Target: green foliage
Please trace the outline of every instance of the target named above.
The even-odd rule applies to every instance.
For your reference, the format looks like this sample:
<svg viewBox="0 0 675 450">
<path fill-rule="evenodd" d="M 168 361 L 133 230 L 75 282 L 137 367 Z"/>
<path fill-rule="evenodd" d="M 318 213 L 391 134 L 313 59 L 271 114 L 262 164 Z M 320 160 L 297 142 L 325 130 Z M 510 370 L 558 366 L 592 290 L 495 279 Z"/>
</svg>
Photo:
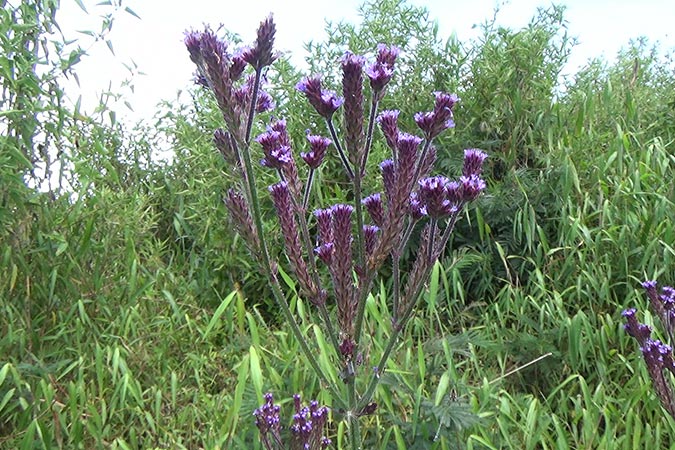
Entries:
<svg viewBox="0 0 675 450">
<path fill-rule="evenodd" d="M 620 312 L 625 306 L 645 303 L 637 289 L 642 279 L 675 280 L 674 83 L 672 59 L 644 41 L 631 42 L 612 64 L 593 60 L 558 90 L 559 74 L 573 43 L 566 34 L 562 9 L 540 10 L 523 30 L 500 29 L 488 21 L 476 42 L 441 41 L 425 10 L 399 1 L 380 0 L 363 4 L 361 25 L 335 24 L 327 41 L 308 44 L 308 72 L 325 72 L 347 48 L 368 52 L 379 42 L 393 43 L 403 48 L 403 70 L 397 74 L 385 107 L 402 107 L 401 128 L 413 131 L 412 114 L 427 109 L 433 99 L 418 94 L 440 89 L 458 92 L 462 100 L 456 114 L 457 130 L 438 144 L 441 169 L 455 175 L 464 142 L 491 151 L 490 195 L 468 214 L 472 228 L 459 228 L 453 251 L 434 270 L 419 316 L 408 326 L 377 390 L 378 413 L 369 420 L 368 448 L 671 448 L 675 423 L 660 408 L 639 355 L 621 327 Z M 52 43 L 56 2 L 4 2 L 0 22 L 2 87 L 0 153 L 0 448 L 258 448 L 251 414 L 268 388 L 284 399 L 297 392 L 330 404 L 331 399 L 298 358 L 299 346 L 288 330 L 277 327 L 268 291 L 227 221 L 222 203 L 224 167 L 206 132 L 219 122 L 215 107 L 196 91 L 193 106 L 162 112 L 156 129 L 127 129 L 112 120 L 109 109 L 94 118 L 66 104 L 59 83 L 84 54 L 77 43 Z M 302 74 L 283 60 L 268 74 L 281 114 L 288 117 L 296 150 L 302 148 L 308 111 L 294 87 Z M 296 297 L 291 304 L 305 332 L 322 338 L 322 330 L 310 326 L 313 308 Z M 388 296 L 386 282 L 366 306 L 376 318 Z M 389 323 L 368 330 L 378 343 L 392 331 Z M 172 151 L 170 160 L 161 162 L 155 149 L 168 143 Z M 344 443 L 345 429 L 331 429 L 333 442 Z M 321 189 L 319 193 L 327 202 L 343 194 Z M 40 51 L 45 43 L 52 48 L 50 60 Z M 337 377 L 324 357 L 323 369 Z M 325 74 L 330 85 L 337 74 Z"/>
</svg>

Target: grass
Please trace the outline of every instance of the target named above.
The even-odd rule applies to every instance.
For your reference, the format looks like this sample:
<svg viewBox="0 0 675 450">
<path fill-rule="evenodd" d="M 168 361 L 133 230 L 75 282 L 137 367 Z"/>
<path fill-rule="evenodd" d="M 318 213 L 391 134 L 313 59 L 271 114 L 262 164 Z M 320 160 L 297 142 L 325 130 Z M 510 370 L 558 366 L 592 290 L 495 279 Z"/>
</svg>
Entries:
<svg viewBox="0 0 675 450">
<path fill-rule="evenodd" d="M 364 423 L 366 448 L 573 449 L 675 448 L 675 423 L 659 406 L 637 347 L 622 330 L 621 309 L 634 305 L 647 310 L 638 282 L 647 279 L 675 283 L 675 229 L 673 67 L 642 41 L 628 47 L 613 65 L 594 61 L 569 80 L 563 94 L 551 91 L 565 53 L 551 48 L 563 27 L 556 10 L 539 13 L 527 29 L 501 31 L 488 27 L 481 45 L 437 42 L 418 47 L 401 36 L 430 31 L 427 16 L 413 8 L 405 13 L 414 24 L 389 36 L 430 64 L 439 59 L 460 79 L 444 80 L 411 66 L 406 73 L 427 91 L 452 85 L 466 101 L 457 114 L 458 130 L 441 145 L 447 156 L 439 162 L 447 171 L 456 168 L 455 150 L 466 145 L 486 147 L 493 163 L 488 196 L 466 215 L 469 226 L 459 229 L 453 249 L 434 269 L 419 312 L 404 333 L 377 391 L 378 412 Z M 176 154 L 172 163 L 133 159 L 134 151 L 152 151 L 153 142 L 140 137 L 145 133 L 93 122 L 79 129 L 85 150 L 64 146 L 78 178 L 71 196 L 58 191 L 42 193 L 28 186 L 29 172 L 19 150 L 27 141 L 8 132 L 1 144 L 15 151 L 0 156 L 3 185 L 0 248 L 0 449 L 260 448 L 251 414 L 269 389 L 286 409 L 294 392 L 330 405 L 332 400 L 306 366 L 291 332 L 281 326 L 265 285 L 226 220 L 220 201 L 223 183 L 221 163 L 204 131 L 219 121 L 207 99 L 196 95 L 196 106 L 162 114 L 159 128 L 169 135 Z M 388 13 L 406 5 L 390 1 L 365 4 L 363 28 L 345 27 L 325 45 L 333 49 L 350 39 L 366 49 L 387 30 Z M 389 289 L 386 280 L 367 303 L 370 359 L 376 360 L 391 325 L 382 319 Z M 314 309 L 297 297 L 291 304 L 304 332 L 323 346 L 323 331 L 313 324 Z M 523 91 L 509 73 L 513 59 L 539 83 Z M 400 88 L 391 93 L 393 101 L 413 109 L 425 101 Z M 65 143 L 75 135 L 76 121 L 53 129 Z M 346 448 L 346 430 L 337 425 L 330 430 L 337 448 Z M 283 65 L 276 76 L 289 87 L 296 70 Z M 331 378 L 339 376 L 326 356 L 319 362 Z M 499 79 L 499 96 L 485 100 L 495 78 Z M 293 111 L 298 100 L 292 92 L 281 109 Z M 24 116 L 12 130 L 32 130 Z M 302 139 L 304 127 L 300 121 L 294 138 Z M 326 199 L 344 195 L 324 189 Z M 37 116 L 35 120 L 50 123 L 52 116 Z"/>
</svg>

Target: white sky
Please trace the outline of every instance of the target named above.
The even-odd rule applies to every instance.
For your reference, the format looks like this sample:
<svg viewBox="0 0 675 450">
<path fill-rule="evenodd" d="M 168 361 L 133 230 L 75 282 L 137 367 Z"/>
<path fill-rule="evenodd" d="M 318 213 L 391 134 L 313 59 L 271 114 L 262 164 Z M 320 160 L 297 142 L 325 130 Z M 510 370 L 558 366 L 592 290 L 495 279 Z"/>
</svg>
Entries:
<svg viewBox="0 0 675 450">
<path fill-rule="evenodd" d="M 130 74 L 122 63 L 134 61 L 145 75 L 134 77 L 135 94 L 127 93 L 126 98 L 134 108 L 134 113 L 117 106 L 118 115 L 134 120 L 152 118 L 158 101 L 174 99 L 178 90 L 190 85 L 194 69 L 183 43 L 183 34 L 186 29 L 199 29 L 206 23 L 217 27 L 221 22 L 228 29 L 241 35 L 245 42 L 253 41 L 258 23 L 272 11 L 277 27 L 277 49 L 293 52 L 296 62 L 302 61 L 303 43 L 311 40 L 321 40 L 325 37 L 324 20 L 359 22 L 358 7 L 363 0 L 240 0 L 121 0 L 123 7 L 131 7 L 142 20 L 125 13 L 118 14 L 110 35 L 115 51 L 114 57 L 103 42 L 96 43 L 76 69 L 80 80 L 80 88 L 66 86 L 71 96 L 81 93 L 86 112 L 97 104 L 98 95 L 111 84 L 113 92 L 122 91 L 119 86 Z M 675 48 L 675 2 L 671 0 L 564 0 L 556 3 L 567 5 L 566 17 L 571 35 L 577 37 L 580 43 L 573 52 L 571 65 L 576 68 L 591 57 L 600 56 L 611 57 L 632 38 L 647 36 L 651 42 L 660 42 L 663 48 Z M 438 21 L 442 39 L 455 32 L 462 41 L 476 36 L 477 30 L 471 28 L 491 16 L 497 2 L 493 0 L 408 0 L 409 4 L 428 7 L 431 19 Z M 95 30 L 99 22 L 96 16 L 107 11 L 95 5 L 101 0 L 82 0 L 89 12 L 89 16 L 80 9 L 74 0 L 62 0 L 57 20 L 66 37 L 87 37 L 77 34 L 75 30 Z M 547 6 L 551 1 L 537 0 L 513 0 L 501 7 L 498 24 L 515 28 L 526 25 L 539 6 Z"/>
</svg>

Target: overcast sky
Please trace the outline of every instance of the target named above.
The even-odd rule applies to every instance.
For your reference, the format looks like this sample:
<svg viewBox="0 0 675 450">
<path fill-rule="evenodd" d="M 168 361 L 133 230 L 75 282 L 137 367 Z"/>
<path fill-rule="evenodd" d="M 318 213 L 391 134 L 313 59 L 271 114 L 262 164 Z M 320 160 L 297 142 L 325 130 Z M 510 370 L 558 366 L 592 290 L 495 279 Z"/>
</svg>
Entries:
<svg viewBox="0 0 675 450">
<path fill-rule="evenodd" d="M 123 0 L 122 5 L 130 7 L 140 16 L 140 20 L 127 13 L 118 14 L 110 37 L 115 51 L 114 57 L 103 42 L 92 46 L 87 57 L 77 67 L 81 88 L 67 87 L 68 92 L 81 92 L 85 107 L 91 108 L 102 91 L 112 82 L 112 91 L 119 91 L 119 84 L 130 76 L 122 64 L 133 60 L 145 75 L 134 77 L 135 93 L 127 98 L 134 107 L 134 114 L 119 108 L 118 113 L 134 120 L 152 117 L 156 103 L 163 99 L 174 99 L 177 91 L 189 85 L 194 68 L 182 42 L 184 30 L 192 28 L 199 29 L 203 24 L 222 25 L 242 36 L 246 42 L 253 40 L 258 23 L 272 11 L 277 25 L 277 48 L 294 53 L 296 63 L 302 60 L 303 43 L 312 40 L 322 40 L 325 36 L 325 20 L 359 23 L 358 8 L 363 0 L 247 0 L 243 1 L 221 0 Z M 596 56 L 613 57 L 630 39 L 645 35 L 652 42 L 660 42 L 664 48 L 675 48 L 675 1 L 666 0 L 567 0 L 555 3 L 568 5 L 566 17 L 571 34 L 580 40 L 572 56 L 572 66 L 580 66 L 589 58 Z M 491 17 L 497 2 L 490 0 L 459 1 L 455 0 L 408 0 L 409 4 L 428 7 L 431 19 L 438 22 L 442 39 L 454 33 L 462 40 L 476 36 L 477 30 L 472 27 Z M 74 0 L 62 0 L 57 20 L 66 37 L 78 37 L 76 30 L 95 29 L 98 15 L 106 11 L 96 5 L 100 0 L 81 0 L 90 14 L 85 14 Z M 526 25 L 538 7 L 550 5 L 551 1 L 535 0 L 513 0 L 508 3 L 501 2 L 498 24 L 515 28 Z"/>
</svg>

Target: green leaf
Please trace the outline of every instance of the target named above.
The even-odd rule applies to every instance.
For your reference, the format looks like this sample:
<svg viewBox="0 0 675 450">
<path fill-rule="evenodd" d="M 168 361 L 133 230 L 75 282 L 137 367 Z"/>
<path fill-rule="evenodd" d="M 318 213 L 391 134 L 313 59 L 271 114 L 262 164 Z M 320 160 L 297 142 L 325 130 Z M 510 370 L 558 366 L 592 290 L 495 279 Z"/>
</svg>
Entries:
<svg viewBox="0 0 675 450">
<path fill-rule="evenodd" d="M 233 290 L 226 298 L 222 300 L 208 324 L 206 329 L 202 335 L 202 341 L 205 341 L 220 319 L 220 318 L 235 297 L 237 292 Z"/>
<path fill-rule="evenodd" d="M 140 20 L 141 20 L 141 17 L 129 7 L 125 7 L 125 9 L 124 9 L 126 12 Z"/>
<path fill-rule="evenodd" d="M 75 0 L 75 1 L 80 8 L 86 13 L 89 14 L 88 11 L 81 0 Z"/>
<path fill-rule="evenodd" d="M 253 383 L 259 401 L 262 402 L 263 396 L 263 377 L 261 368 L 260 364 L 260 360 L 256 348 L 252 345 L 249 350 L 250 360 L 251 379 Z"/>
</svg>

